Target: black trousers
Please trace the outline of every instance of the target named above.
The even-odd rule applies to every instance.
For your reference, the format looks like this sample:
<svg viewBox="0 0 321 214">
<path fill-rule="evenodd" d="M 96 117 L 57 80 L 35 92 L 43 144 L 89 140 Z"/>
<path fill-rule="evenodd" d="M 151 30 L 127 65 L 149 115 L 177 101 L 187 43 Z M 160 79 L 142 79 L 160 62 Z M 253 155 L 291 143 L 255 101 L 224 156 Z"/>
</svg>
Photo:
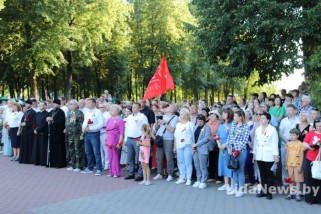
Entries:
<svg viewBox="0 0 321 214">
<path fill-rule="evenodd" d="M 223 177 L 218 175 L 218 168 L 219 150 L 214 150 L 209 152 L 209 157 L 208 174 L 209 172 L 208 177 L 210 179 L 214 179 L 220 181 L 224 180 L 223 179 Z"/>
<path fill-rule="evenodd" d="M 262 192 L 265 194 L 271 194 L 271 192 L 269 192 L 271 186 L 274 186 L 274 173 L 270 170 L 274 163 L 274 162 L 257 161 L 260 173 L 261 181 L 261 183 L 263 187 Z"/>
<path fill-rule="evenodd" d="M 321 180 L 319 180 L 312 178 L 311 167 L 311 161 L 304 159 L 303 167 L 304 175 L 304 182 L 306 186 L 306 188 L 309 187 L 310 189 L 310 191 L 306 192 L 305 197 L 305 201 L 308 203 L 321 203 Z M 312 188 L 318 188 L 319 186 L 319 190 L 318 190 L 316 195 L 314 195 L 314 193 L 312 190 Z"/>
</svg>

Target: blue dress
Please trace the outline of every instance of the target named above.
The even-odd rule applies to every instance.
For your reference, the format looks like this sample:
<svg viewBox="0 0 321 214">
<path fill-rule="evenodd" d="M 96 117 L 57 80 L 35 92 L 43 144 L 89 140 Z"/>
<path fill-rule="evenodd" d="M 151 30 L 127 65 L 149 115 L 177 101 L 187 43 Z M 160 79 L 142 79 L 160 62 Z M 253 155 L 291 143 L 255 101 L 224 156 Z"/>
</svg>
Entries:
<svg viewBox="0 0 321 214">
<path fill-rule="evenodd" d="M 231 178 L 232 176 L 232 170 L 227 168 L 227 165 L 229 157 L 228 152 L 226 147 L 224 150 L 222 150 L 220 149 L 219 153 L 218 168 L 218 172 L 219 176 L 226 176 Z M 232 122 L 228 124 L 220 124 L 217 131 L 216 135 L 220 137 L 220 142 L 221 144 L 225 144 L 227 141 L 230 128 L 231 130 L 232 123 Z"/>
<path fill-rule="evenodd" d="M 8 130 L 9 129 L 3 128 L 2 133 L 2 140 L 1 138 L 3 145 L 3 155 L 6 156 L 11 156 L 13 155 L 13 151 L 11 145 L 11 141 L 9 137 Z"/>
</svg>

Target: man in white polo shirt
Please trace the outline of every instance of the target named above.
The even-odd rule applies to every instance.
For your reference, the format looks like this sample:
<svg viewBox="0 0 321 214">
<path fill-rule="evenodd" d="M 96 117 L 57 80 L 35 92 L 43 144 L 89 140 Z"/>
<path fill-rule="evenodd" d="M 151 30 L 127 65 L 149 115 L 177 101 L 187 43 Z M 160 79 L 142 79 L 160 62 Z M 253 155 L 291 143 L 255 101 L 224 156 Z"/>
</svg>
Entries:
<svg viewBox="0 0 321 214">
<path fill-rule="evenodd" d="M 283 119 L 282 120 L 280 124 L 279 131 L 279 135 L 281 139 L 281 154 L 282 174 L 282 182 L 284 186 L 285 186 L 289 185 L 283 180 L 287 177 L 286 165 L 285 167 L 286 153 L 285 146 L 291 139 L 290 134 L 290 130 L 296 127 L 296 124 L 300 123 L 300 121 L 297 115 L 297 109 L 295 105 L 291 104 L 289 104 L 286 108 L 287 117 Z"/>
<path fill-rule="evenodd" d="M 87 174 L 87 173 L 91 173 L 93 172 L 93 168 L 94 160 L 95 158 L 96 166 L 96 174 L 94 175 L 100 176 L 102 173 L 102 163 L 100 149 L 100 130 L 103 126 L 103 116 L 101 112 L 101 111 L 96 108 L 96 100 L 93 98 L 89 98 L 86 102 L 87 107 L 87 111 L 84 112 L 84 121 L 82 126 L 82 130 L 85 135 L 84 143 L 85 145 L 85 151 L 87 159 L 87 168 L 81 172 Z"/>
<path fill-rule="evenodd" d="M 129 163 L 129 172 L 127 177 L 125 177 L 126 180 L 133 179 L 136 181 L 141 181 L 143 180 L 142 169 L 140 162 L 138 160 L 139 152 L 139 148 L 136 143 L 136 141 L 140 140 L 142 133 L 141 128 L 143 124 L 148 124 L 148 121 L 146 116 L 142 113 L 141 114 L 139 108 L 140 110 L 141 105 L 138 103 L 134 103 L 132 107 L 132 114 L 127 117 L 125 129 L 125 143 L 127 146 L 127 155 Z M 135 163 L 139 164 L 138 165 L 138 175 L 135 179 Z"/>
</svg>

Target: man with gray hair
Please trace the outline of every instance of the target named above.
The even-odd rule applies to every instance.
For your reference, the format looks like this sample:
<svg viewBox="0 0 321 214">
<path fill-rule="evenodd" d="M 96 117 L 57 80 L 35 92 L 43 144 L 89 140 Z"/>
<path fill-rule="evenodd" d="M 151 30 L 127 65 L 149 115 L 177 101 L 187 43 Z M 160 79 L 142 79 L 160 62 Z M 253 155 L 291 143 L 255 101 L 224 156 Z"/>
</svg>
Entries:
<svg viewBox="0 0 321 214">
<path fill-rule="evenodd" d="M 307 112 L 309 115 L 310 113 L 314 108 L 311 104 L 312 99 L 311 98 L 310 96 L 306 95 L 302 95 L 301 101 L 301 105 L 299 109 L 299 113 L 298 111 L 299 115 L 301 112 Z"/>
<path fill-rule="evenodd" d="M 68 107 L 69 107 L 70 112 L 67 117 L 66 123 L 66 127 L 65 132 L 68 136 L 68 143 L 69 153 L 71 161 L 71 166 L 66 169 L 70 171 L 72 170 L 76 172 L 80 172 L 83 168 L 84 158 L 84 146 L 80 139 L 82 132 L 82 125 L 84 120 L 84 116 L 83 112 L 79 110 L 77 100 L 73 99 L 68 102 L 69 103 Z"/>
</svg>

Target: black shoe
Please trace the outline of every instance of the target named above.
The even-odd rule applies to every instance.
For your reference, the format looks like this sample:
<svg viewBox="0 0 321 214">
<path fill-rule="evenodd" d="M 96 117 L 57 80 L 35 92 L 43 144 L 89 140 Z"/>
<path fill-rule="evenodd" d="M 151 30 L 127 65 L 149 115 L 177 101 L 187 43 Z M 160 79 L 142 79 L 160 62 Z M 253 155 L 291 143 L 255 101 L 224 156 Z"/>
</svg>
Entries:
<svg viewBox="0 0 321 214">
<path fill-rule="evenodd" d="M 125 180 L 135 179 L 135 176 L 133 175 L 127 175 L 129 176 L 125 177 Z"/>
<path fill-rule="evenodd" d="M 271 200 L 272 198 L 272 194 L 267 194 L 266 199 Z"/>
<path fill-rule="evenodd" d="M 260 193 L 256 195 L 256 197 L 261 198 L 262 197 L 266 197 L 268 195 L 263 193 L 263 192 L 260 192 Z"/>
<path fill-rule="evenodd" d="M 135 181 L 143 181 L 143 177 L 139 176 L 135 178 Z"/>
</svg>

